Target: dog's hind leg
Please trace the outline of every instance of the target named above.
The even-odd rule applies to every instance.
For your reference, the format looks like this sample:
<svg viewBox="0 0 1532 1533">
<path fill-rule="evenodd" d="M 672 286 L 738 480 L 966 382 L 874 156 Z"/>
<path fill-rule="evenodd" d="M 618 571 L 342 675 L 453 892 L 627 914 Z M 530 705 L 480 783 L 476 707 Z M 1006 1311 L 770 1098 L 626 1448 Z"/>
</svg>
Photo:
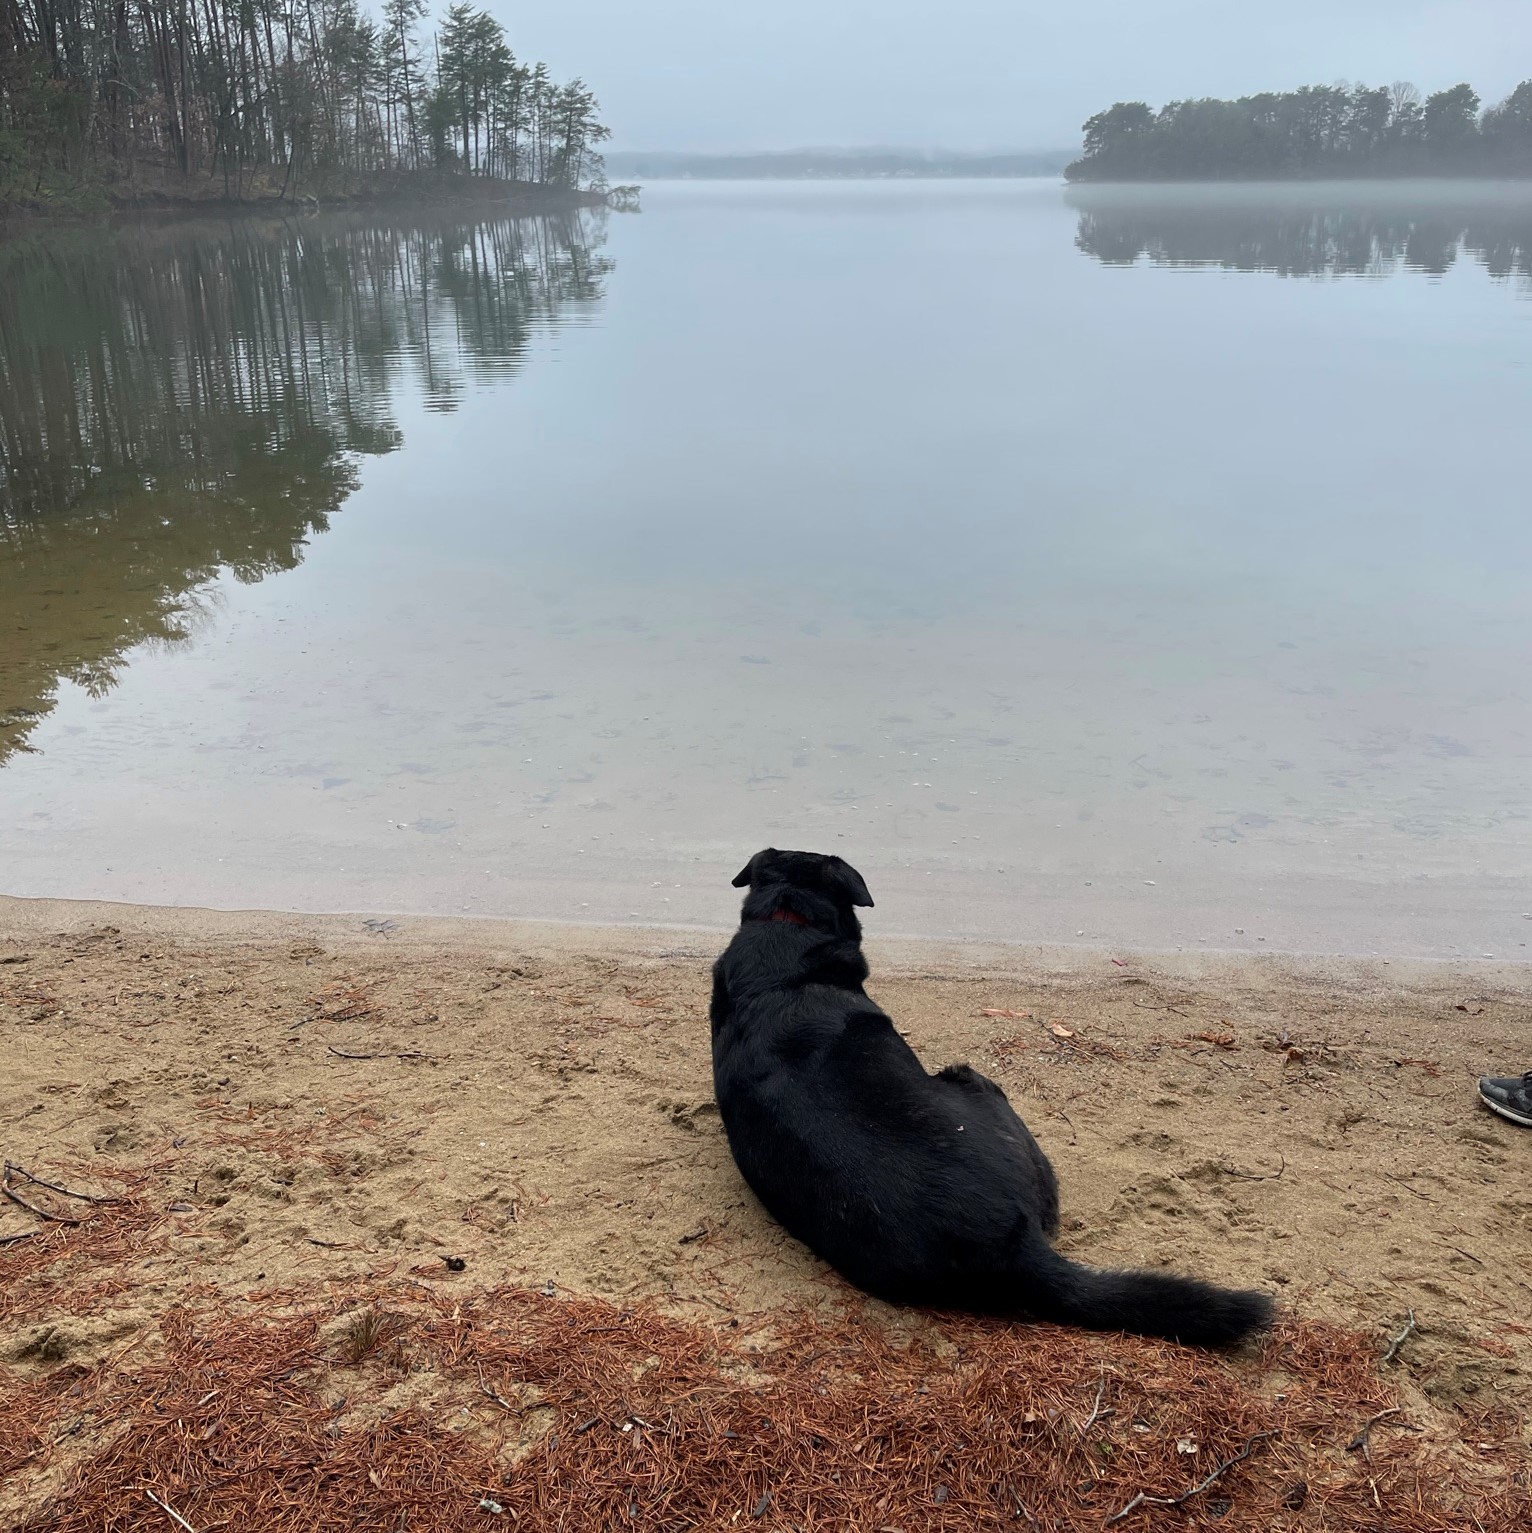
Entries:
<svg viewBox="0 0 1532 1533">
<path fill-rule="evenodd" d="M 938 1073 L 938 1078 L 951 1083 L 981 1099 L 987 1099 L 1000 1114 L 1006 1130 L 1019 1138 L 1027 1160 L 1034 1174 L 1039 1222 L 1044 1233 L 1051 1237 L 1057 1234 L 1059 1219 L 1059 1197 L 1057 1179 L 1051 1163 L 1025 1124 L 1016 1113 L 1004 1091 L 998 1084 L 965 1063 L 948 1066 Z"/>
</svg>

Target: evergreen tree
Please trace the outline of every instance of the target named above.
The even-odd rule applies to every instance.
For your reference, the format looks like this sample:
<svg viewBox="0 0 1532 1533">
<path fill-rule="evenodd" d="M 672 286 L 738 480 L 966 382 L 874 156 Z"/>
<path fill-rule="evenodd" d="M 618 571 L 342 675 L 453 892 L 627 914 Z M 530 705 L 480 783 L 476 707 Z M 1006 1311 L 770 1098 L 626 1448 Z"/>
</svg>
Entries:
<svg viewBox="0 0 1532 1533">
<path fill-rule="evenodd" d="M 468 2 L 450 6 L 432 43 L 421 40 L 427 0 L 363 0 L 0 0 L 0 206 L 84 188 L 163 187 L 212 177 L 230 197 L 320 189 L 355 190 L 380 173 L 443 169 L 573 187 L 600 178 L 596 146 L 606 137 L 593 96 L 580 81 L 557 87 L 543 66 L 518 63 L 497 20 Z"/>
</svg>

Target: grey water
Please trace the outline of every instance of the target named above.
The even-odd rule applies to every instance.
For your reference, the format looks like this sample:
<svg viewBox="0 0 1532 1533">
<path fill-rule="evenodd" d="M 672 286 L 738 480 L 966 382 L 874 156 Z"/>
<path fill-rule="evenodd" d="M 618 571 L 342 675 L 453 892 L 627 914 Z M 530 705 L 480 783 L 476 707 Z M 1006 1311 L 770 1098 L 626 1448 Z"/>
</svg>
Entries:
<svg viewBox="0 0 1532 1533">
<path fill-rule="evenodd" d="M 638 214 L 532 220 L 339 216 L 38 233 L 0 247 L 0 893 L 216 906 L 490 915 L 572 921 L 721 926 L 736 907 L 728 878 L 764 843 L 840 851 L 867 875 L 877 933 L 1155 947 L 1527 958 L 1532 937 L 1532 188 L 1471 185 L 1069 189 L 1041 182 L 655 183 Z"/>
</svg>

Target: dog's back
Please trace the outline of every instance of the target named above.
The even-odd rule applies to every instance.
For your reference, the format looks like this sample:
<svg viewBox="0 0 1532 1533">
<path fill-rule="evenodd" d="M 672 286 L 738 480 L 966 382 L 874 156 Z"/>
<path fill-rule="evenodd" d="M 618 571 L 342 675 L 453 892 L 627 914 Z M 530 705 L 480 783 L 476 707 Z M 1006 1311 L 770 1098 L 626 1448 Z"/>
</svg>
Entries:
<svg viewBox="0 0 1532 1533">
<path fill-rule="evenodd" d="M 882 1011 L 861 992 L 809 978 L 823 958 L 824 939 L 807 928 L 763 923 L 745 926 L 716 966 L 714 1025 L 715 1090 L 732 1151 L 744 1177 L 776 1220 L 860 1287 L 892 1301 L 953 1303 L 953 1235 L 957 1234 L 972 1266 L 988 1249 L 997 1263 L 1029 1218 L 1050 1229 L 1056 1221 L 1056 1190 L 1051 1168 L 998 1087 L 962 1066 L 931 1077 Z M 769 988 L 738 981 L 773 969 L 790 979 Z"/>
<path fill-rule="evenodd" d="M 1136 1330 L 1214 1344 L 1234 1340 L 1269 1317 L 1269 1300 L 1160 1274 L 1098 1272 L 1066 1261 L 1047 1243 L 1057 1224 L 1057 1189 L 1052 1167 L 998 1086 L 965 1065 L 930 1074 L 862 987 L 867 974 L 853 904 L 871 905 L 863 880 L 842 862 L 808 853 L 760 853 L 735 882 L 750 882 L 740 929 L 715 966 L 712 1013 L 715 1092 L 732 1151 L 743 1176 L 775 1219 L 859 1287 L 892 1301 L 1001 1312 L 1022 1311 L 1079 1324 Z"/>
</svg>

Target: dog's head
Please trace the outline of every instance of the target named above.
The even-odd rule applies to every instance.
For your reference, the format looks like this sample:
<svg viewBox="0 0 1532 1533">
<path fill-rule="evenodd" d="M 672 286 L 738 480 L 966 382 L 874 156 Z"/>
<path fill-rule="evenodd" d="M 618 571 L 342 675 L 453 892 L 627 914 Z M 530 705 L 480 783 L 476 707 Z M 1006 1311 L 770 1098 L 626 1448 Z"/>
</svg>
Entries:
<svg viewBox="0 0 1532 1533">
<path fill-rule="evenodd" d="M 732 882 L 734 886 L 750 889 L 743 902 L 742 920 L 784 920 L 851 937 L 860 937 L 860 927 L 852 907 L 872 907 L 874 902 L 861 875 L 849 863 L 834 855 L 768 848 L 754 855 Z"/>
</svg>

